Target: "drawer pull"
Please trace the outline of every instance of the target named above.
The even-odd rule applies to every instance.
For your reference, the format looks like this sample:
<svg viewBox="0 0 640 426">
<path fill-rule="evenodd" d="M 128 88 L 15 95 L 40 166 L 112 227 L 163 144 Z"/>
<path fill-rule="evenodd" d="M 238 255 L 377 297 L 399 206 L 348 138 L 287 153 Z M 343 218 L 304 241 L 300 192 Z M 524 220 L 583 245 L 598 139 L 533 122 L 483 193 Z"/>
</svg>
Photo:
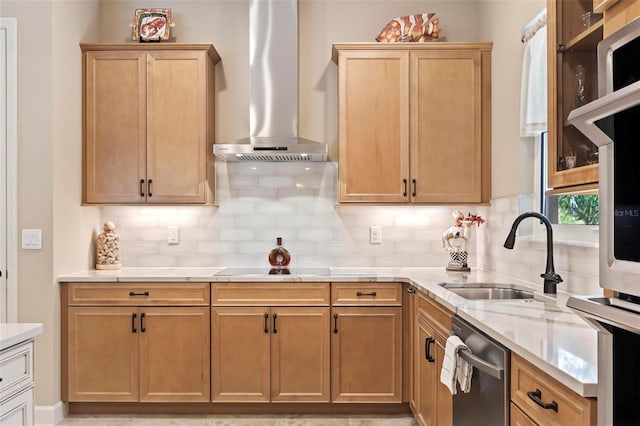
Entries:
<svg viewBox="0 0 640 426">
<path fill-rule="evenodd" d="M 136 296 L 149 296 L 149 292 L 147 291 L 146 291 L 142 293 L 138 293 L 131 291 L 130 293 L 129 291 L 129 296 L 133 297 Z"/>
<path fill-rule="evenodd" d="M 144 182 L 146 182 L 142 179 L 140 179 L 140 196 L 143 197 L 144 197 L 145 193 L 144 192 Z"/>
<path fill-rule="evenodd" d="M 152 179 L 149 179 L 147 183 L 147 192 L 149 197 L 152 197 Z"/>
<path fill-rule="evenodd" d="M 406 291 L 411 294 L 413 294 L 417 291 L 413 288 L 409 287 Z"/>
<path fill-rule="evenodd" d="M 430 351 L 430 347 L 433 342 L 435 342 L 435 338 L 429 337 L 425 339 L 425 358 L 428 362 L 432 363 L 436 361 L 435 360 L 431 354 Z"/>
<path fill-rule="evenodd" d="M 403 197 L 407 197 L 407 179 L 403 179 Z"/>
<path fill-rule="evenodd" d="M 277 318 L 277 314 L 274 313 L 273 316 L 273 333 L 276 334 L 277 334 L 277 328 L 276 324 Z"/>
<path fill-rule="evenodd" d="M 556 401 L 552 401 L 551 403 L 547 403 L 543 402 L 541 398 L 542 398 L 541 391 L 537 388 L 536 391 L 531 391 L 527 392 L 528 397 L 532 400 L 538 405 L 544 409 L 551 409 L 555 411 L 556 412 L 558 412 L 558 405 Z"/>
<path fill-rule="evenodd" d="M 268 327 L 268 317 L 269 317 L 268 313 L 265 313 L 264 316 L 264 333 L 268 333 L 269 332 Z"/>
<path fill-rule="evenodd" d="M 413 188 L 412 196 L 415 197 L 417 196 L 417 180 L 412 178 Z"/>
<path fill-rule="evenodd" d="M 372 296 L 374 297 L 378 294 L 374 291 L 370 293 L 364 293 L 360 291 L 359 291 L 356 293 L 358 297 L 365 296 Z"/>
<path fill-rule="evenodd" d="M 135 326 L 136 322 L 137 314 L 133 313 L 132 316 L 131 327 L 132 325 L 132 333 L 136 333 L 137 331 L 136 327 Z"/>
<path fill-rule="evenodd" d="M 141 332 L 146 332 L 145 321 L 145 313 L 142 313 L 140 319 L 140 328 Z"/>
<path fill-rule="evenodd" d="M 338 314 L 336 313 L 335 312 L 333 316 L 334 320 L 334 331 L 333 329 L 334 334 L 337 334 L 338 332 L 337 324 L 338 322 Z"/>
</svg>

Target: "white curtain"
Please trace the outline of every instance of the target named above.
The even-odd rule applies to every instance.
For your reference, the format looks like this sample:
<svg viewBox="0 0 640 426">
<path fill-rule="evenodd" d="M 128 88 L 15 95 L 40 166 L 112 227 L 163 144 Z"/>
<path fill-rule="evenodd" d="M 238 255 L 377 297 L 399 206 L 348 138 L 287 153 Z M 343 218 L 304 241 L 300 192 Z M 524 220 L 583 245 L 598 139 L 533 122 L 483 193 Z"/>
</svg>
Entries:
<svg viewBox="0 0 640 426">
<path fill-rule="evenodd" d="M 523 53 L 521 89 L 520 128 L 521 137 L 535 136 L 547 130 L 547 41 L 546 8 L 523 29 L 522 40 L 524 44 Z"/>
</svg>

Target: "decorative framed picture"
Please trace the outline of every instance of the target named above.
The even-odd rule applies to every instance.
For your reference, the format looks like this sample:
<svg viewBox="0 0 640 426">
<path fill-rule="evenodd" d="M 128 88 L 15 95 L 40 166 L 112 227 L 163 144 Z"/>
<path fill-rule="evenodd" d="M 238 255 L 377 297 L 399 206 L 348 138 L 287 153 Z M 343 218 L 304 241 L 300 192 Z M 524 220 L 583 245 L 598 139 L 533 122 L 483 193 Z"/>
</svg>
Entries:
<svg viewBox="0 0 640 426">
<path fill-rule="evenodd" d="M 171 20 L 171 9 L 148 8 L 146 9 L 136 9 L 133 21 L 129 24 L 132 28 L 132 40 L 144 42 L 149 41 L 155 41 L 168 40 L 170 37 L 170 30 L 175 25 Z"/>
</svg>

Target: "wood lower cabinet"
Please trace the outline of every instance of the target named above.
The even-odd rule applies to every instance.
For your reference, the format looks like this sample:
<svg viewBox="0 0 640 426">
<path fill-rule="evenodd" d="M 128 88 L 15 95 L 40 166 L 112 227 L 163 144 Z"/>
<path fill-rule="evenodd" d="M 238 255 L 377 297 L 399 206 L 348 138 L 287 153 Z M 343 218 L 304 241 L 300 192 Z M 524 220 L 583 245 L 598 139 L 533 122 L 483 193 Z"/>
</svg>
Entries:
<svg viewBox="0 0 640 426">
<path fill-rule="evenodd" d="M 211 343 L 212 367 L 212 402 L 270 402 L 270 397 L 271 321 L 269 308 L 259 307 L 213 307 L 211 313 L 211 330 L 212 334 Z"/>
<path fill-rule="evenodd" d="M 361 403 L 398 403 L 403 401 L 403 324 L 403 286 L 398 283 L 375 283 L 358 282 L 354 283 L 331 283 L 332 308 L 331 313 L 331 361 L 332 365 L 331 392 L 331 401 L 338 403 L 356 402 Z"/>
<path fill-rule="evenodd" d="M 407 284 L 404 286 L 403 301 L 403 396 L 403 401 L 408 403 L 413 413 L 417 412 L 415 395 L 415 355 L 414 346 L 416 341 L 417 319 L 417 303 L 416 288 L 411 285 Z"/>
<path fill-rule="evenodd" d="M 206 402 L 210 400 L 210 308 L 206 306 L 143 306 L 149 304 L 168 302 L 154 302 L 157 290 L 164 294 L 174 294 L 177 299 L 183 301 L 177 287 L 170 291 L 171 284 L 164 286 L 151 284 L 146 291 L 138 291 L 143 284 L 111 284 L 109 290 L 96 283 L 95 294 L 91 288 L 92 284 L 62 284 L 63 301 L 72 305 L 63 304 L 62 387 L 62 398 L 67 402 Z M 100 306 L 99 296 L 105 291 L 111 295 L 128 294 L 130 299 L 112 303 L 127 304 L 131 306 Z M 183 284 L 188 295 L 190 291 L 209 294 L 208 284 Z M 148 298 L 146 302 L 138 298 Z"/>
<path fill-rule="evenodd" d="M 363 202 L 386 203 L 486 203 L 490 200 L 491 177 L 491 43 L 445 43 L 342 43 L 333 45 L 333 60 L 338 64 L 339 118 L 339 199 L 340 203 Z"/>
<path fill-rule="evenodd" d="M 330 290 L 329 283 L 214 283 L 212 287 L 212 322 L 211 326 L 212 380 L 212 402 L 330 402 L 330 357 L 329 318 Z"/>
<path fill-rule="evenodd" d="M 452 313 L 419 291 L 417 303 L 417 313 L 414 352 L 414 380 L 415 404 L 414 413 L 419 424 L 423 426 L 430 425 L 451 426 L 453 417 L 452 396 L 447 387 L 440 382 L 440 373 L 442 366 L 446 341 L 451 329 Z"/>
<path fill-rule="evenodd" d="M 402 307 L 334 307 L 332 311 L 333 330 L 331 335 L 332 365 L 332 402 L 402 402 Z"/>
<path fill-rule="evenodd" d="M 330 378 L 329 321 L 329 307 L 213 307 L 212 312 L 212 402 L 329 402 Z"/>
<path fill-rule="evenodd" d="M 595 398 L 586 398 L 580 396 L 547 374 L 513 352 L 511 358 L 511 394 L 512 410 L 511 425 L 553 425 L 562 426 L 566 425 L 585 426 L 597 425 L 597 402 Z M 521 412 L 513 409 L 518 408 Z"/>
<path fill-rule="evenodd" d="M 214 177 L 212 146 L 214 135 L 214 66 L 220 59 L 212 45 L 180 44 L 128 44 L 81 44 L 83 55 L 83 202 L 89 204 L 192 204 L 213 203 Z"/>
</svg>

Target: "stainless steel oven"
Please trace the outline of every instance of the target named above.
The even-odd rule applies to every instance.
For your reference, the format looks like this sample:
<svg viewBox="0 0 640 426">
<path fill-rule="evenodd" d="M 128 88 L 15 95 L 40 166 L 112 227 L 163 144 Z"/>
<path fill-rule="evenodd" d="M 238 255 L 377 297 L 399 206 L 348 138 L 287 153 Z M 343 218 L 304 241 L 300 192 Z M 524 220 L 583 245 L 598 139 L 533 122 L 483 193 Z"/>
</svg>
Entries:
<svg viewBox="0 0 640 426">
<path fill-rule="evenodd" d="M 599 76 L 599 99 L 571 112 L 568 120 L 599 146 L 600 232 L 599 278 L 601 287 L 614 291 L 614 297 L 588 296 L 570 298 L 567 305 L 590 322 L 598 331 L 598 424 L 602 426 L 617 425 L 640 425 L 640 191 L 637 186 L 640 181 L 640 52 L 640 17 L 604 40 L 598 45 Z"/>
</svg>

